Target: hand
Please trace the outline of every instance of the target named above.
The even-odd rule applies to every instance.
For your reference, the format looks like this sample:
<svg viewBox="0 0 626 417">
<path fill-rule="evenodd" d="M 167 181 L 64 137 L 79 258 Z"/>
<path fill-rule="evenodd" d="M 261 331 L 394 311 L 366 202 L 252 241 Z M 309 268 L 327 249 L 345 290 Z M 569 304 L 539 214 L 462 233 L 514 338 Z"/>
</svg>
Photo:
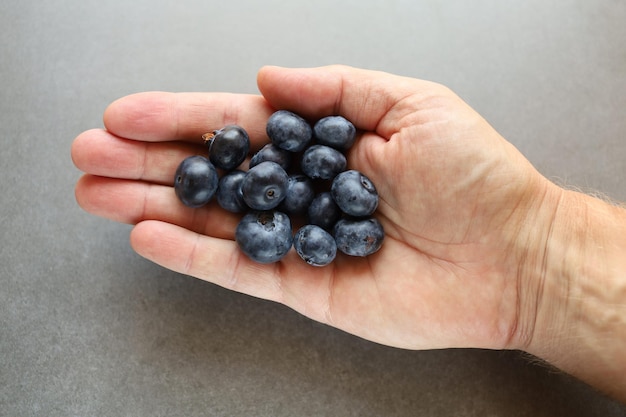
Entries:
<svg viewBox="0 0 626 417">
<path fill-rule="evenodd" d="M 258 74 L 258 84 L 263 96 L 204 93 L 191 94 L 145 93 L 124 97 L 109 106 L 104 115 L 106 130 L 90 130 L 77 137 L 71 153 L 77 167 L 86 172 L 76 186 L 76 199 L 85 210 L 118 221 L 134 224 L 130 243 L 139 254 L 163 266 L 244 293 L 280 302 L 312 318 L 376 342 L 399 347 L 419 349 L 453 347 L 524 348 L 532 338 L 541 272 L 542 249 L 560 190 L 539 175 L 522 155 L 456 95 L 442 85 L 381 73 L 336 66 L 302 70 L 265 67 Z M 259 149 L 267 140 L 264 121 L 278 108 L 287 108 L 313 120 L 329 114 L 341 114 L 353 122 L 362 133 L 348 155 L 349 167 L 360 170 L 373 180 L 381 196 L 377 215 L 387 234 L 381 251 L 365 259 L 339 255 L 332 265 L 322 268 L 308 267 L 293 251 L 277 264 L 257 265 L 239 251 L 233 239 L 238 216 L 225 212 L 214 203 L 202 209 L 187 209 L 176 199 L 172 186 L 175 168 L 186 155 L 206 152 L 200 135 L 231 123 L 242 125 L 250 134 L 253 148 Z"/>
</svg>

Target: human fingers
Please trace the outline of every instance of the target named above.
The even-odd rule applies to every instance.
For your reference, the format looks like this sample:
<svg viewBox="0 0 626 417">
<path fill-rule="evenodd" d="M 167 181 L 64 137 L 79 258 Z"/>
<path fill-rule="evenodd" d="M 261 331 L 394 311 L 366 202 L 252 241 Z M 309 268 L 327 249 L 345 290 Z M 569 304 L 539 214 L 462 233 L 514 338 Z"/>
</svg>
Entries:
<svg viewBox="0 0 626 417">
<path fill-rule="evenodd" d="M 294 251 L 290 251 L 279 263 L 259 264 L 246 257 L 232 240 L 206 236 L 166 222 L 144 221 L 135 226 L 130 235 L 131 245 L 138 254 L 170 270 L 202 279 L 232 290 L 283 304 L 308 317 L 376 342 L 407 348 L 424 348 L 463 345 L 455 331 L 452 338 L 442 330 L 432 334 L 431 326 L 438 326 L 442 316 L 436 315 L 441 309 L 437 304 L 446 304 L 452 292 L 448 292 L 445 297 L 439 297 L 438 280 L 406 280 L 400 271 L 422 265 L 421 274 L 428 265 L 426 258 L 416 264 L 414 257 L 401 243 L 391 248 L 384 248 L 373 257 L 377 260 L 341 256 L 332 264 L 322 268 L 312 267 L 303 262 Z M 422 307 L 435 300 L 431 311 Z M 453 317 L 456 311 L 448 311 L 447 315 Z"/>
<path fill-rule="evenodd" d="M 199 140 L 203 134 L 230 124 L 238 124 L 248 131 L 254 148 L 267 140 L 265 132 L 266 121 L 273 110 L 262 96 L 254 95 L 223 93 L 187 93 L 145 92 L 122 97 L 109 105 L 104 114 L 105 128 L 115 135 L 130 139 L 155 142 L 177 140 Z"/>
<path fill-rule="evenodd" d="M 145 220 L 158 220 L 178 225 L 198 233 L 226 239 L 234 239 L 234 233 L 239 217 L 235 214 L 224 211 L 216 204 L 209 204 L 205 207 L 193 209 L 183 205 L 177 198 L 172 187 L 136 181 L 96 176 L 87 174 L 80 178 L 76 185 L 75 192 L 77 202 L 87 212 L 112 220 L 129 224 L 136 224 Z"/>
<path fill-rule="evenodd" d="M 362 133 L 348 155 L 349 166 L 364 173 L 377 185 L 380 197 L 379 212 L 390 215 L 389 206 L 399 209 L 399 198 L 414 188 L 422 177 L 412 174 L 410 187 L 401 188 L 398 181 L 414 171 L 416 160 L 425 161 L 424 153 L 435 147 L 441 147 L 443 141 L 436 137 L 437 133 L 451 125 L 449 118 L 451 114 L 465 120 L 467 110 L 455 94 L 440 84 L 376 71 L 372 71 L 343 66 L 329 66 L 320 68 L 294 69 L 275 67 L 263 67 L 258 74 L 258 86 L 263 95 L 274 107 L 290 109 L 312 120 L 328 115 L 339 114 L 353 122 Z"/>
<path fill-rule="evenodd" d="M 175 171 L 179 163 L 186 157 L 193 154 L 206 153 L 206 147 L 182 142 L 146 142 L 126 139 L 118 137 L 105 130 L 99 129 L 92 129 L 82 133 L 74 140 L 71 150 L 71 155 L 75 166 L 84 172 L 95 175 L 116 178 L 139 180 L 169 185 L 173 184 Z"/>
<path fill-rule="evenodd" d="M 268 66 L 261 68 L 257 77 L 258 88 L 273 107 L 290 109 L 308 118 L 315 119 L 328 115 L 338 114 L 347 118 L 360 129 L 375 132 L 388 139 L 398 129 L 399 121 L 408 114 L 415 114 L 422 110 L 427 110 L 432 102 L 431 98 L 436 98 L 450 93 L 449 89 L 436 83 L 391 74 L 383 72 L 360 69 L 339 65 L 299 69 Z"/>
<path fill-rule="evenodd" d="M 316 320 L 325 321 L 325 313 L 328 309 L 328 301 L 329 283 L 332 276 L 333 266 L 314 268 L 306 265 L 293 250 L 279 262 L 270 264 L 261 264 L 251 260 L 239 250 L 235 241 L 204 235 L 173 224 L 157 221 L 143 221 L 136 225 L 130 236 L 131 245 L 138 254 L 164 267 L 180 273 L 196 277 L 235 291 L 285 304 Z"/>
</svg>

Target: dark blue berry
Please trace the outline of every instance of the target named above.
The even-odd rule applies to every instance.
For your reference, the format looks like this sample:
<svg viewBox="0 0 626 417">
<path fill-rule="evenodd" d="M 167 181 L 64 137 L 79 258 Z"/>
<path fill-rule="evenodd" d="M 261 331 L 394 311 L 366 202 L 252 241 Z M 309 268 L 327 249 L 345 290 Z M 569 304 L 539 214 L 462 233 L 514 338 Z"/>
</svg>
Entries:
<svg viewBox="0 0 626 417">
<path fill-rule="evenodd" d="M 300 174 L 294 174 L 289 177 L 289 180 L 287 192 L 285 199 L 281 202 L 279 208 L 283 211 L 289 214 L 302 214 L 306 212 L 315 195 L 312 181 L 304 175 Z"/>
<path fill-rule="evenodd" d="M 354 143 L 356 136 L 356 127 L 349 121 L 341 116 L 327 116 L 317 121 L 314 127 L 314 136 L 317 143 L 329 146 L 344 151 L 350 148 Z"/>
<path fill-rule="evenodd" d="M 338 249 L 347 255 L 364 257 L 372 254 L 379 250 L 384 240 L 384 231 L 381 224 L 374 218 L 368 218 L 364 219 L 342 219 L 337 222 L 334 228 L 334 236 Z"/>
<path fill-rule="evenodd" d="M 335 224 L 340 218 L 342 213 L 332 197 L 330 192 L 322 192 L 315 197 L 308 208 L 308 219 L 309 223 L 319 226 L 328 231 L 332 230 Z"/>
<path fill-rule="evenodd" d="M 336 257 L 337 247 L 333 236 L 323 229 L 318 226 L 312 225 L 306 225 L 298 230 L 294 237 L 293 245 L 296 251 L 301 258 L 309 264 L 315 266 L 325 266 L 332 262 Z"/>
<path fill-rule="evenodd" d="M 243 199 L 249 207 L 255 210 L 270 210 L 276 208 L 285 197 L 287 193 L 289 180 L 289 176 L 279 164 L 269 161 L 265 161 L 248 170 L 246 175 L 242 183 L 242 189 Z"/>
<path fill-rule="evenodd" d="M 266 127 L 266 132 L 271 141 L 280 148 L 292 152 L 299 152 L 305 149 L 312 138 L 312 129 L 308 122 L 300 116 L 292 112 L 285 110 L 278 110 L 269 117 Z"/>
<path fill-rule="evenodd" d="M 235 125 L 229 125 L 204 136 L 205 140 L 208 144 L 209 148 L 209 160 L 217 167 L 228 171 L 237 168 L 245 159 L 248 153 L 250 146 L 250 142 L 248 134 L 242 127 Z"/>
<path fill-rule="evenodd" d="M 287 171 L 291 164 L 292 155 L 290 152 L 280 148 L 272 143 L 268 143 L 262 148 L 253 155 L 249 163 L 249 167 L 251 168 L 257 165 L 262 162 L 269 161 L 278 163 L 283 169 Z"/>
<path fill-rule="evenodd" d="M 341 173 L 335 177 L 331 186 L 331 193 L 333 198 L 342 211 L 351 216 L 362 217 L 371 215 L 376 209 L 378 205 L 378 194 L 374 185 L 368 177 L 356 170 L 349 170 Z"/>
<path fill-rule="evenodd" d="M 179 165 L 175 173 L 174 186 L 175 193 L 182 203 L 190 207 L 196 208 L 207 204 L 214 195 L 218 186 L 219 177 L 216 169 L 212 163 L 206 158 L 202 156 L 196 155 L 185 158 Z"/>
<path fill-rule="evenodd" d="M 235 233 L 235 239 L 240 249 L 251 259 L 260 263 L 270 263 L 275 262 L 281 259 L 287 254 L 291 247 L 293 242 L 291 225 L 289 217 L 285 214 L 277 211 L 254 211 L 247 214 L 242 218 L 237 227 Z"/>
<path fill-rule="evenodd" d="M 322 179 L 327 180 L 332 179 L 338 174 L 346 169 L 347 163 L 346 158 L 342 153 L 335 149 L 324 145 L 314 145 L 306 149 L 302 157 L 301 164 L 302 171 L 308 176 L 313 179 Z"/>
<path fill-rule="evenodd" d="M 227 211 L 235 213 L 240 213 L 246 211 L 248 208 L 244 200 L 241 187 L 246 174 L 246 172 L 239 170 L 235 170 L 227 173 L 220 178 L 217 191 L 216 198 L 219 205 Z"/>
</svg>

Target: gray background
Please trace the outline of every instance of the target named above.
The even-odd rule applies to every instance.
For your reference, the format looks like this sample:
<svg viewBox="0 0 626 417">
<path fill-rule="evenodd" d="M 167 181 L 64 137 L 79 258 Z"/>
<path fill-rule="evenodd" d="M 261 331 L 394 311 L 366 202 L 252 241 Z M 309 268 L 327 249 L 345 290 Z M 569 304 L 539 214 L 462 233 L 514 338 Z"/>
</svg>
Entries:
<svg viewBox="0 0 626 417">
<path fill-rule="evenodd" d="M 128 244 L 129 227 L 84 214 L 74 201 L 73 187 L 80 174 L 72 165 L 69 152 L 71 142 L 80 131 L 99 126 L 105 105 L 122 95 L 147 90 L 256 92 L 255 73 L 264 64 L 303 66 L 341 63 L 438 81 L 452 87 L 512 142 L 551 180 L 625 201 L 626 141 L 626 2 L 622 0 L 438 1 L 433 0 L 317 1 L 128 1 L 77 0 L 71 1 L 3 0 L 0 5 L 0 170 L 0 416 L 449 416 L 626 416 L 626 409 L 569 377 L 530 362 L 519 353 L 475 350 L 405 351 L 376 345 L 311 321 L 282 306 L 225 290 L 208 283 L 169 272 L 135 255 Z"/>
</svg>

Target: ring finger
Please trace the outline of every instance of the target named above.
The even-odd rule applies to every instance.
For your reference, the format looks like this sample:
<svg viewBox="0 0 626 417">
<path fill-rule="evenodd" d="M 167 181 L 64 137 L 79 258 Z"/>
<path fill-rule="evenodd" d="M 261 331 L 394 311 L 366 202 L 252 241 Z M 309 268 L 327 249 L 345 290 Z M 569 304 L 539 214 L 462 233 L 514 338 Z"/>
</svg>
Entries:
<svg viewBox="0 0 626 417">
<path fill-rule="evenodd" d="M 96 176 L 87 174 L 78 181 L 75 191 L 78 204 L 87 211 L 93 214 L 116 221 L 129 224 L 136 224 L 145 220 L 157 220 L 175 224 L 198 233 L 224 239 L 234 239 L 234 232 L 240 216 L 227 212 L 213 202 L 201 208 L 192 209 L 183 205 L 176 196 L 172 187 L 137 181 Z"/>
</svg>

